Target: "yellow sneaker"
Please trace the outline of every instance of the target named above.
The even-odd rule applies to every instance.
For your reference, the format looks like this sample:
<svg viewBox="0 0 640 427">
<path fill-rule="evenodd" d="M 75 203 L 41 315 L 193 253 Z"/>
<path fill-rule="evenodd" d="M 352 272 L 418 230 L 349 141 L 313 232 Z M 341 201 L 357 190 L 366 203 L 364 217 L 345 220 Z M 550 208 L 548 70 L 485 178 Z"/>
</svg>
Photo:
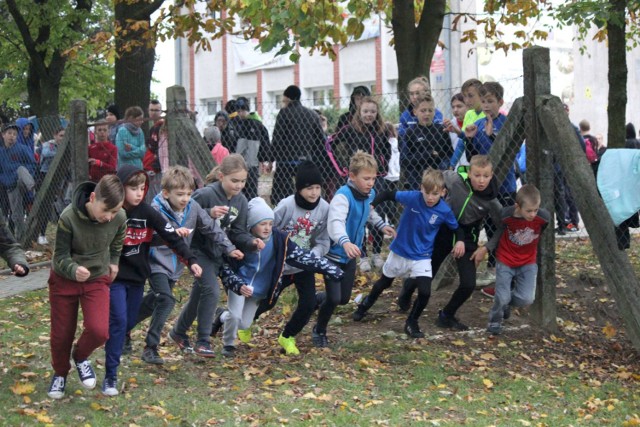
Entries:
<svg viewBox="0 0 640 427">
<path fill-rule="evenodd" d="M 248 343 L 251 341 L 252 335 L 251 329 L 245 329 L 243 330 L 238 330 L 238 337 L 240 341 L 244 343 Z"/>
<path fill-rule="evenodd" d="M 293 337 L 286 338 L 281 334 L 278 339 L 278 343 L 283 347 L 287 355 L 299 355 L 300 353 L 296 346 L 296 342 L 295 337 L 291 336 Z"/>
</svg>

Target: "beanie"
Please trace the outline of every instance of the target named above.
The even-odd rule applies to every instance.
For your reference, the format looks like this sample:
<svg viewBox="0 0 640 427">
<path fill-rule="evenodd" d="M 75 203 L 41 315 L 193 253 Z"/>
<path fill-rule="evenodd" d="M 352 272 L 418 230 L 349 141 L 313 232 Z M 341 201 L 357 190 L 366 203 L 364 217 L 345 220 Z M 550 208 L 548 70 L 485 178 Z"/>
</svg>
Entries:
<svg viewBox="0 0 640 427">
<path fill-rule="evenodd" d="M 112 104 L 108 106 L 106 110 L 115 116 L 117 120 L 120 120 L 121 118 L 121 114 L 118 106 L 114 104 Z"/>
<path fill-rule="evenodd" d="M 310 186 L 315 184 L 322 185 L 323 181 L 322 176 L 319 170 L 315 164 L 310 161 L 306 160 L 301 162 L 298 168 L 295 180 L 296 191 L 298 192 L 303 189 Z"/>
<path fill-rule="evenodd" d="M 299 101 L 301 98 L 301 92 L 300 88 L 294 85 L 289 85 L 285 90 L 283 94 L 285 96 L 291 100 L 295 101 Z"/>
<path fill-rule="evenodd" d="M 264 199 L 260 197 L 255 197 L 248 202 L 247 229 L 249 230 L 259 223 L 265 220 L 274 220 L 274 212 L 268 205 Z"/>
</svg>

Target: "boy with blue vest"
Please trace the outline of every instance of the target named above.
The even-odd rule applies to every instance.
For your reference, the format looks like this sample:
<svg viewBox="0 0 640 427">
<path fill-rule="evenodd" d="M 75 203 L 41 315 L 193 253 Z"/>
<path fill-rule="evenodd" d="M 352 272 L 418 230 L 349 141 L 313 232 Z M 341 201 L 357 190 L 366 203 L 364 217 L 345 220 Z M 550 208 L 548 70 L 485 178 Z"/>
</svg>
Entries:
<svg viewBox="0 0 640 427">
<path fill-rule="evenodd" d="M 352 157 L 350 161 L 348 182 L 336 192 L 330 204 L 328 220 L 328 232 L 333 243 L 326 257 L 335 262 L 345 272 L 341 280 L 337 281 L 325 278 L 326 297 L 320 307 L 316 324 L 313 330 L 312 338 L 314 346 L 322 348 L 328 346 L 328 340 L 326 334 L 327 325 L 337 305 L 344 305 L 349 302 L 354 282 L 356 269 L 356 258 L 361 255 L 362 246 L 365 235 L 365 227 L 367 222 L 387 235 L 395 237 L 395 230 L 386 223 L 370 206 L 375 197 L 374 186 L 378 169 L 377 163 L 373 156 L 358 150 Z"/>
</svg>

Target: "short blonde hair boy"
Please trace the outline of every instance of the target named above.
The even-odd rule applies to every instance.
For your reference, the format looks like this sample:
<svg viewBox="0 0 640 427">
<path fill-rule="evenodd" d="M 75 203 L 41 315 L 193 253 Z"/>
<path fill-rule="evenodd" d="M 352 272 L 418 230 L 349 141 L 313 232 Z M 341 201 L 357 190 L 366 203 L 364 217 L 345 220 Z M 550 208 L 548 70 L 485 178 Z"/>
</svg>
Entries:
<svg viewBox="0 0 640 427">
<path fill-rule="evenodd" d="M 195 186 L 194 178 L 189 169 L 183 166 L 172 166 L 165 172 L 163 172 L 161 183 L 162 190 L 165 190 L 169 192 L 175 189 L 183 189 L 188 188 L 193 190 Z"/>
<path fill-rule="evenodd" d="M 364 170 L 367 170 L 377 172 L 378 168 L 378 164 L 373 156 L 364 152 L 364 151 L 359 150 L 351 157 L 349 167 L 349 172 L 355 175 Z"/>
<path fill-rule="evenodd" d="M 421 185 L 425 192 L 430 192 L 434 190 L 441 190 L 445 188 L 445 184 L 444 177 L 442 171 L 430 168 L 425 170 L 422 177 Z"/>
<path fill-rule="evenodd" d="M 482 168 L 487 167 L 491 167 L 493 170 L 493 165 L 488 155 L 474 155 L 471 159 L 469 163 L 470 163 L 470 168 L 475 166 L 476 167 Z"/>
<path fill-rule="evenodd" d="M 539 205 L 541 201 L 541 196 L 539 190 L 534 185 L 530 184 L 526 184 L 521 187 L 518 191 L 516 195 L 516 203 L 521 207 L 525 204 L 528 206 L 532 206 Z"/>
</svg>

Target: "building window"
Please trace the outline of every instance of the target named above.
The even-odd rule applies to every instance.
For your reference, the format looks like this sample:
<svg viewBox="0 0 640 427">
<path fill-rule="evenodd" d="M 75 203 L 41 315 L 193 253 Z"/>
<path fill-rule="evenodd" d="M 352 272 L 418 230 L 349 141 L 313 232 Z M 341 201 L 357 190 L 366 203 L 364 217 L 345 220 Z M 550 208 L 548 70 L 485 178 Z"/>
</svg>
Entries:
<svg viewBox="0 0 640 427">
<path fill-rule="evenodd" d="M 207 114 L 207 115 L 212 116 L 213 116 L 219 111 L 222 109 L 222 101 L 220 100 L 206 100 Z"/>
<path fill-rule="evenodd" d="M 314 107 L 327 107 L 332 105 L 334 94 L 333 89 L 312 89 L 312 99 Z"/>
</svg>

